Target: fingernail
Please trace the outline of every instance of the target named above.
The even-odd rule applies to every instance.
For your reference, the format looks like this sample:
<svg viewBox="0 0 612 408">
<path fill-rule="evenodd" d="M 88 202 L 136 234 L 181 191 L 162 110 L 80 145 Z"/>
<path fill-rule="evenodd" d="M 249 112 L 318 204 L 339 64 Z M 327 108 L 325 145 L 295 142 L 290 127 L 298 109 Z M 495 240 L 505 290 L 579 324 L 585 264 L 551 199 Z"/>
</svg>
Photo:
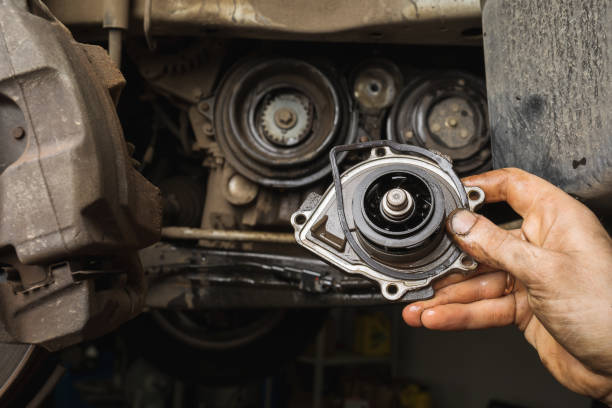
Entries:
<svg viewBox="0 0 612 408">
<path fill-rule="evenodd" d="M 415 313 L 421 310 L 422 308 L 422 306 L 418 305 L 410 305 L 408 309 L 409 311 Z"/>
<path fill-rule="evenodd" d="M 473 213 L 467 210 L 457 210 L 452 216 L 450 224 L 452 231 L 453 232 L 458 235 L 467 235 L 476 222 L 477 218 Z"/>
</svg>

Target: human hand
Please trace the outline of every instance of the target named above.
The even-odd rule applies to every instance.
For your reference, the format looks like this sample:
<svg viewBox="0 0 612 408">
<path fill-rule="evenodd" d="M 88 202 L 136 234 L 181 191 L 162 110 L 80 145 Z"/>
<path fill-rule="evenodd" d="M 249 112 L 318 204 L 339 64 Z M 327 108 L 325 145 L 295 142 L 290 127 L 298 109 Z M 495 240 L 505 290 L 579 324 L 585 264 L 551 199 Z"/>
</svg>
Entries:
<svg viewBox="0 0 612 408">
<path fill-rule="evenodd" d="M 548 182 L 519 169 L 500 169 L 464 179 L 464 185 L 483 188 L 487 202 L 506 201 L 523 219 L 521 229 L 506 231 L 496 226 L 484 217 L 465 210 L 459 210 L 450 215 L 447 224 L 448 233 L 462 249 L 481 263 L 476 273 L 467 277 L 457 274 L 446 277 L 435 284 L 435 298 L 410 304 L 403 310 L 403 318 L 409 326 L 443 330 L 475 329 L 516 324 L 527 340 L 537 351 L 543 363 L 558 381 L 571 390 L 612 404 L 612 240 L 593 213 L 585 206 Z M 507 271 L 517 279 L 514 289 L 507 294 Z"/>
</svg>

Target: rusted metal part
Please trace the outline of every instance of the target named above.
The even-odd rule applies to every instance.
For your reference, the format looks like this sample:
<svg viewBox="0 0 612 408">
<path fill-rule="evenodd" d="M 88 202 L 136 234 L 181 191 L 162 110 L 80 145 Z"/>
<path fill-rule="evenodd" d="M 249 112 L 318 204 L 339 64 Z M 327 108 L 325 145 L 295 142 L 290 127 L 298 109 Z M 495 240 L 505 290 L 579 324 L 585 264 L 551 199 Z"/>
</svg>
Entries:
<svg viewBox="0 0 612 408">
<path fill-rule="evenodd" d="M 104 49 L 96 45 L 84 44 L 79 44 L 86 53 L 89 60 L 99 79 L 103 85 L 108 90 L 115 105 L 117 105 L 122 91 L 125 86 L 126 81 L 117 66 L 108 57 L 108 55 Z"/>
<path fill-rule="evenodd" d="M 140 251 L 140 256 L 149 280 L 149 289 L 146 305 L 153 308 L 194 309 L 255 307 L 316 307 L 381 304 L 385 302 L 380 293 L 376 293 L 374 284 L 366 279 L 347 276 L 319 260 L 303 255 L 291 256 L 268 253 L 255 253 L 187 248 L 160 243 Z"/>
<path fill-rule="evenodd" d="M 27 146 L 17 162 L 6 168 L 0 176 L 0 195 L 2 222 L 0 226 L 0 247 L 12 245 L 22 263 L 40 263 L 74 254 L 92 254 L 122 252 L 155 242 L 158 238 L 161 215 L 158 190 L 143 178 L 132 166 L 113 103 L 86 54 L 59 22 L 51 22 L 11 6 L 12 2 L 6 0 L 1 16 L 5 47 L 0 47 L 0 76 L 2 80 L 0 94 L 14 103 L 23 114 Z"/>
<path fill-rule="evenodd" d="M 356 114 L 350 111 L 350 97 L 346 88 L 336 72 L 325 63 L 313 63 L 293 58 L 258 58 L 243 59 L 234 65 L 224 77 L 215 96 L 214 125 L 216 140 L 226 160 L 243 176 L 263 186 L 277 188 L 294 188 L 312 184 L 330 173 L 326 153 L 332 145 L 349 143 L 353 141 L 357 119 Z M 285 132 L 274 125 L 274 111 L 283 107 L 302 111 L 295 133 Z"/>
<path fill-rule="evenodd" d="M 147 22 L 149 35 L 201 35 L 204 27 L 207 31 L 219 31 L 226 35 L 233 35 L 256 38 L 307 39 L 311 40 L 439 44 L 479 44 L 481 40 L 477 29 L 480 25 L 480 0 L 384 0 L 374 3 L 367 0 L 327 0 L 314 2 L 304 0 L 288 3 L 283 0 L 222 0 L 210 2 L 200 0 L 162 1 L 133 0 L 131 7 L 132 19 Z M 95 0 L 83 0 L 76 3 L 66 0 L 47 0 L 48 5 L 65 24 L 77 27 L 99 26 L 102 16 L 102 2 Z M 150 19 L 145 19 L 147 4 L 151 6 Z"/>
<path fill-rule="evenodd" d="M 352 82 L 353 86 L 353 95 L 355 99 L 359 104 L 361 109 L 368 115 L 376 115 L 393 104 L 401 88 L 403 81 L 403 77 L 400 70 L 393 62 L 383 59 L 372 59 L 361 64 L 354 70 Z"/>
<path fill-rule="evenodd" d="M 184 176 L 176 176 L 163 179 L 158 183 L 158 185 L 162 193 L 164 209 L 163 212 L 163 225 L 184 226 L 196 226 L 200 224 L 202 215 L 202 211 L 204 204 L 204 184 L 199 180 Z"/>
<path fill-rule="evenodd" d="M 128 52 L 138 65 L 140 73 L 152 87 L 162 94 L 169 96 L 181 103 L 196 104 L 211 95 L 225 54 L 227 50 L 223 41 L 202 40 L 192 43 L 184 48 L 179 50 L 175 53 L 167 54 L 154 53 L 148 49 L 134 45 L 128 48 Z"/>
<path fill-rule="evenodd" d="M 415 144 L 441 153 L 452 159 L 454 170 L 461 175 L 480 173 L 491 168 L 490 132 L 488 124 L 486 90 L 482 80 L 465 72 L 452 70 L 424 76 L 408 84 L 398 96 L 398 100 L 391 110 L 387 122 L 387 129 L 390 138 L 401 143 Z"/>
<path fill-rule="evenodd" d="M 239 308 L 265 308 L 270 307 L 289 308 L 293 307 L 308 308 L 359 306 L 369 306 L 388 303 L 381 295 L 374 293 L 353 294 L 341 293 L 332 293 L 318 296 L 298 291 L 294 289 L 282 290 L 263 288 L 226 287 L 220 288 L 212 288 L 205 285 L 195 285 L 192 280 L 175 278 L 167 280 L 163 285 L 152 287 L 147 298 L 147 306 L 153 308 L 188 309 L 216 309 Z"/>
<path fill-rule="evenodd" d="M 159 239 L 161 219 L 161 204 L 158 190 L 133 168 L 110 93 L 117 95 L 124 82 L 101 49 L 80 46 L 40 1 L 16 3 L 10 0 L 0 0 L 0 116 L 9 118 L 13 127 L 20 126 L 19 137 L 3 137 L 0 151 L 12 151 L 6 166 L 0 168 L 0 269 L 3 278 L 0 284 L 0 318 L 3 328 L 0 332 L 0 341 L 33 343 L 56 349 L 116 327 L 139 310 L 144 297 L 145 287 L 142 269 L 133 257 L 134 251 Z M 107 259 L 108 267 L 92 267 L 101 259 Z"/>
<path fill-rule="evenodd" d="M 278 243 L 290 244 L 295 242 L 293 234 L 287 233 L 283 233 L 256 231 L 226 230 L 193 228 L 183 227 L 164 227 L 162 230 L 162 237 L 170 239 L 197 240 L 224 241 L 253 242 Z"/>
<path fill-rule="evenodd" d="M 38 344 L 50 350 L 56 350 L 71 344 L 103 334 L 140 312 L 142 307 L 146 289 L 143 271 L 138 258 L 131 255 L 117 261 L 117 271 L 103 270 L 89 271 L 80 269 L 85 265 L 71 262 L 60 263 L 47 268 L 50 280 L 24 290 L 21 282 L 10 280 L 0 286 L 0 310 L 5 332 L 0 332 L 0 342 L 18 342 Z M 109 288 L 104 290 L 95 289 L 105 281 Z M 113 285 L 108 282 L 119 281 Z M 126 272 L 125 276 L 119 272 Z"/>
<path fill-rule="evenodd" d="M 203 166 L 208 170 L 207 191 L 200 227 L 204 229 L 277 231 L 288 227 L 291 214 L 310 192 L 322 193 L 326 185 L 314 181 L 327 171 L 326 149 L 321 142 L 325 121 L 308 97 L 305 102 L 301 95 L 320 94 L 304 74 L 296 78 L 299 66 L 316 66 L 325 77 L 334 78 L 335 93 L 353 107 L 351 116 L 339 115 L 338 124 L 354 123 L 357 131 L 339 131 L 338 135 L 351 135 L 351 140 L 365 132 L 371 140 L 386 137 L 384 124 L 389 108 L 402 88 L 404 72 L 411 80 L 416 74 L 413 68 L 389 56 L 372 59 L 369 51 L 349 62 L 344 58 L 336 59 L 330 54 L 283 43 L 275 43 L 263 48 L 253 47 L 246 55 L 242 52 L 234 53 L 232 49 L 240 49 L 241 41 L 220 41 L 192 39 L 188 42 L 167 38 L 161 44 L 178 45 L 179 50 L 170 54 L 161 52 L 153 53 L 133 45 L 129 49 L 147 83 L 173 105 L 188 113 L 196 141 L 190 145 L 181 141 L 184 150 L 204 153 Z M 217 241 L 200 242 L 202 246 L 253 250 L 251 243 Z M 285 113 L 285 108 L 291 108 L 296 117 L 289 117 L 289 126 L 277 121 L 276 114 Z M 283 126 L 296 130 L 300 123 L 302 130 L 293 139 L 297 144 L 283 138 L 287 133 Z M 270 68 L 262 72 L 253 78 L 252 71 L 265 61 Z M 335 136 L 331 144 L 343 144 L 349 141 Z M 316 106 L 331 105 L 331 98 L 326 98 Z M 269 185 L 291 187 L 281 191 Z M 278 64 L 278 58 L 285 55 L 292 58 L 282 58 L 283 64 Z M 294 96 L 302 103 L 296 109 Z M 298 120 L 300 110 L 305 121 Z M 414 55 L 415 60 L 422 59 L 421 55 Z M 351 98 L 349 90 L 358 95 Z M 278 79 L 271 84 L 271 76 Z M 310 91 L 304 93 L 305 85 Z"/>
<path fill-rule="evenodd" d="M 232 191 L 229 183 L 239 174 L 224 161 L 220 168 L 216 167 L 209 170 L 207 185 L 206 201 L 203 212 L 201 228 L 207 230 L 238 230 L 242 228 L 254 228 L 260 230 L 277 230 L 288 225 L 293 210 L 304 198 L 308 191 L 294 190 L 287 190 L 280 194 L 274 190 L 256 185 L 258 191 L 255 191 L 249 186 L 247 191 L 243 191 L 239 200 Z M 202 245 L 210 247 L 236 248 L 241 246 L 239 242 L 206 240 Z M 254 198 L 248 202 L 250 197 Z M 250 245 L 246 243 L 242 245 Z"/>
</svg>

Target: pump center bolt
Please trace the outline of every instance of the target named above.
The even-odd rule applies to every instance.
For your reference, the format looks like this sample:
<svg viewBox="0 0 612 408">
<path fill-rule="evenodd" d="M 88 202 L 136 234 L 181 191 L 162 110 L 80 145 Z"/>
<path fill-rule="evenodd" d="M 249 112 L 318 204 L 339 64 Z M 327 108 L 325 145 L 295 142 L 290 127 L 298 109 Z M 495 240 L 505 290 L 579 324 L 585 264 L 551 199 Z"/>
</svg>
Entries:
<svg viewBox="0 0 612 408">
<path fill-rule="evenodd" d="M 389 206 L 390 207 L 395 210 L 400 210 L 405 208 L 408 203 L 408 194 L 404 189 L 396 188 L 391 190 L 386 193 L 386 199 Z"/>
<path fill-rule="evenodd" d="M 384 215 L 394 220 L 400 220 L 410 213 L 414 206 L 414 201 L 411 195 L 405 190 L 401 188 L 395 188 L 386 192 L 381 203 L 381 208 Z"/>
</svg>

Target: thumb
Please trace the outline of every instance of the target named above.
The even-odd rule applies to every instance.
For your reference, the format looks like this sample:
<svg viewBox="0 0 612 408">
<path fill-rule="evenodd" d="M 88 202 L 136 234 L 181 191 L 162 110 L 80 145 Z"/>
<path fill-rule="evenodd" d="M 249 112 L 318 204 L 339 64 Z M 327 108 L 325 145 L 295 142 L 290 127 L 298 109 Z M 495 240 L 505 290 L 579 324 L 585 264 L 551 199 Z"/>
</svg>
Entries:
<svg viewBox="0 0 612 408">
<path fill-rule="evenodd" d="M 484 217 L 464 209 L 458 209 L 451 213 L 447 220 L 447 230 L 459 247 L 479 262 L 509 272 L 528 286 L 538 280 L 538 275 L 537 271 L 548 257 L 546 251 L 514 236 L 510 232 L 500 228 Z"/>
</svg>

